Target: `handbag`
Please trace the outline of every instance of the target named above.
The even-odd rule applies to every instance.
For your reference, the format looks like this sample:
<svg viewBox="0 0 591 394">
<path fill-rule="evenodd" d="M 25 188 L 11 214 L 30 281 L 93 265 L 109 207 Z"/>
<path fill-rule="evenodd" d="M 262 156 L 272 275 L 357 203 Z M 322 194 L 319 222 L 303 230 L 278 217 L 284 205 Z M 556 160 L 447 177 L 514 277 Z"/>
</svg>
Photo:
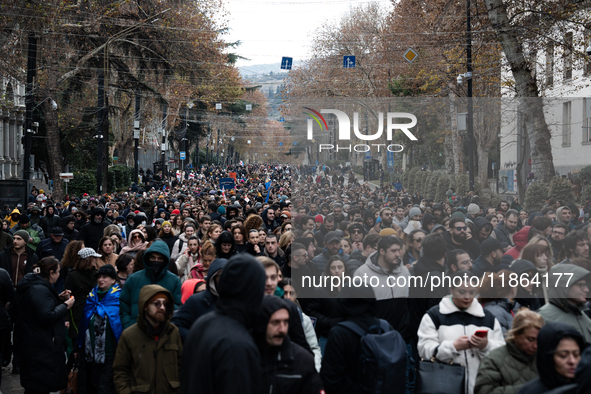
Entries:
<svg viewBox="0 0 591 394">
<path fill-rule="evenodd" d="M 451 362 L 447 363 L 440 362 L 433 357 L 429 360 L 421 359 L 418 366 L 416 379 L 415 394 L 447 394 L 451 393 L 458 394 L 465 394 L 465 366 Z"/>
<path fill-rule="evenodd" d="M 77 358 L 75 358 L 71 368 L 68 374 L 67 389 L 61 390 L 61 394 L 78 394 L 78 374 L 79 362 Z"/>
</svg>

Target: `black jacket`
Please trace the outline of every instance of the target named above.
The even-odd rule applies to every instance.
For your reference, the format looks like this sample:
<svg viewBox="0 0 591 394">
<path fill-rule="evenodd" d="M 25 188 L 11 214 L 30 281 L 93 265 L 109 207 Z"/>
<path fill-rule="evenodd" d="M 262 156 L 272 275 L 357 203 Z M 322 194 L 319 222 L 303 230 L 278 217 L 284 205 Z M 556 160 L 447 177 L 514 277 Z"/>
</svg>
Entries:
<svg viewBox="0 0 591 394">
<path fill-rule="evenodd" d="M 414 267 L 413 275 L 416 277 L 420 276 L 423 280 L 423 284 L 428 284 L 423 287 L 415 286 L 411 286 L 409 292 L 412 332 L 415 333 L 415 339 L 417 339 L 416 334 L 424 314 L 432 307 L 438 305 L 442 298 L 449 294 L 449 289 L 445 286 L 439 286 L 435 287 L 431 291 L 431 277 L 436 276 L 441 278 L 445 271 L 445 267 L 440 264 L 436 261 L 423 256 L 419 258 Z"/>
<path fill-rule="evenodd" d="M 59 226 L 60 218 L 58 215 L 55 214 L 51 216 L 46 215 L 42 217 L 41 217 L 39 225 L 43 230 L 44 231 L 45 237 L 49 237 L 52 229 L 55 227 Z"/>
<path fill-rule="evenodd" d="M 69 242 L 76 240 L 81 240 L 82 238 L 79 231 L 74 228 L 73 230 L 70 230 L 67 225 L 70 220 L 73 219 L 69 216 L 65 216 L 60 220 L 59 225 L 63 230 L 64 232 L 64 239 L 65 239 Z"/>
<path fill-rule="evenodd" d="M 11 324 L 10 319 L 7 311 L 5 307 L 6 304 L 13 301 L 14 295 L 15 293 L 12 281 L 7 271 L 3 269 L 0 269 L 0 330 L 11 329 Z"/>
<path fill-rule="evenodd" d="M 321 393 L 322 387 L 320 377 L 316 371 L 312 354 L 290 340 L 289 334 L 284 338 L 281 346 L 276 347 L 268 345 L 266 338 L 267 326 L 271 316 L 280 309 L 290 309 L 286 300 L 271 296 L 264 298 L 262 307 L 258 316 L 254 334 L 261 356 L 261 363 L 263 385 L 261 393 L 279 394 L 286 393 Z"/>
<path fill-rule="evenodd" d="M 171 321 L 179 330 L 183 343 L 184 343 L 191 327 L 196 320 L 207 313 L 215 310 L 215 304 L 218 297 L 212 293 L 210 285 L 210 280 L 214 277 L 216 273 L 224 268 L 227 263 L 226 259 L 215 259 L 212 263 L 208 271 L 208 275 L 206 279 L 206 290 L 200 293 L 191 295 L 172 317 Z"/>
<path fill-rule="evenodd" d="M 174 244 L 178 239 L 178 236 L 175 236 L 172 232 L 172 231 L 168 234 L 165 234 L 161 237 L 159 238 L 162 240 L 168 245 L 170 253 L 172 253 L 172 251 Z"/>
<path fill-rule="evenodd" d="M 75 344 L 77 337 L 76 327 L 78 327 L 82 318 L 87 296 L 92 289 L 96 286 L 97 280 L 95 276 L 96 270 L 94 269 L 88 271 L 84 271 L 73 269 L 68 274 L 65 281 L 64 288 L 71 291 L 71 295 L 75 297 L 75 303 L 71 309 L 69 335 Z"/>
<path fill-rule="evenodd" d="M 105 212 L 98 208 L 94 208 L 91 213 L 90 220 L 80 231 L 81 236 L 84 241 L 85 247 L 92 248 L 96 251 L 98 248 L 98 244 L 103 235 L 104 230 L 108 225 L 103 217 L 101 223 L 95 223 L 94 220 L 96 214 L 100 212 L 104 213 Z"/>
<path fill-rule="evenodd" d="M 66 349 L 66 338 L 64 324 L 67 313 L 67 308 L 49 282 L 37 274 L 29 273 L 19 283 L 16 290 L 15 304 L 17 313 L 14 334 L 14 340 L 19 361 L 21 384 L 25 389 L 37 392 L 59 391 L 66 388 L 67 382 L 67 373 L 65 353 Z"/>
<path fill-rule="evenodd" d="M 559 387 L 572 383 L 564 377 L 556 372 L 554 364 L 554 353 L 559 343 L 563 338 L 568 337 L 574 339 L 582 350 L 584 346 L 584 340 L 581 334 L 572 326 L 564 323 L 556 322 L 548 322 L 539 332 L 537 340 L 538 344 L 538 348 L 536 354 L 536 364 L 539 376 L 525 384 L 518 392 L 518 394 L 540 394 L 549 392 Z"/>
<path fill-rule="evenodd" d="M 226 394 L 240 392 L 244 394 L 261 394 L 261 361 L 258 349 L 250 333 L 255 323 L 257 315 L 263 300 L 266 277 L 263 267 L 255 258 L 246 254 L 240 254 L 231 258 L 224 268 L 217 286 L 219 297 L 217 303 L 218 309 L 199 318 L 193 325 L 186 339 L 181 364 L 181 394 Z"/>
<path fill-rule="evenodd" d="M 447 243 L 447 252 L 451 252 L 452 250 L 459 249 L 465 250 L 469 255 L 471 259 L 476 259 L 480 254 L 480 246 L 478 242 L 474 238 L 467 240 L 460 245 L 454 244 L 452 240 L 451 233 L 447 231 L 444 235 Z"/>
<path fill-rule="evenodd" d="M 359 382 L 361 381 L 361 373 L 358 369 L 360 353 L 360 337 L 352 331 L 345 327 L 337 325 L 330 331 L 322 361 L 322 365 L 320 375 L 327 394 L 356 394 L 362 392 Z M 366 330 L 373 325 L 379 325 L 379 320 L 375 318 L 376 306 L 373 290 L 368 287 L 351 288 L 345 287 L 341 293 L 339 301 L 339 309 L 346 321 L 353 321 Z"/>
<path fill-rule="evenodd" d="M 42 240 L 37 247 L 36 253 L 40 261 L 43 257 L 53 256 L 61 261 L 65 252 L 65 250 L 69 242 L 68 240 L 64 239 L 59 243 L 55 244 L 51 238 L 47 238 L 49 239 Z"/>
<path fill-rule="evenodd" d="M 328 337 L 330 330 L 340 322 L 344 320 L 338 307 L 340 301 L 337 299 L 338 293 L 331 293 L 328 289 L 318 288 L 316 290 L 318 298 L 311 298 L 307 304 L 306 314 L 312 317 L 316 318 L 315 331 L 319 337 Z"/>
</svg>

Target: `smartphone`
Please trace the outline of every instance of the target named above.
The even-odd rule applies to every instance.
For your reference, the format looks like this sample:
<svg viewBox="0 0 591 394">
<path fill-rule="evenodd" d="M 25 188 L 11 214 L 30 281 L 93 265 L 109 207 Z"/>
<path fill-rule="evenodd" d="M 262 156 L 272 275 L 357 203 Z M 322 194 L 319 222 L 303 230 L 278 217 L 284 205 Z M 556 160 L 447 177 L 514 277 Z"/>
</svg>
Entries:
<svg viewBox="0 0 591 394">
<path fill-rule="evenodd" d="M 479 330 L 475 332 L 474 335 L 480 338 L 485 338 L 487 336 L 488 330 Z"/>
</svg>

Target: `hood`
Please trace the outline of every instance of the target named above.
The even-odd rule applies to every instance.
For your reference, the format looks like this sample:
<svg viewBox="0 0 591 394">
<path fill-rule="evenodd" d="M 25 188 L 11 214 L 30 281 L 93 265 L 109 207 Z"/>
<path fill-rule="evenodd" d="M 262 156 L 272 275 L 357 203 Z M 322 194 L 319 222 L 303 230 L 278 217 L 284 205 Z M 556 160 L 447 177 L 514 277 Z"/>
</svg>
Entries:
<svg viewBox="0 0 591 394">
<path fill-rule="evenodd" d="M 289 312 L 289 308 L 286 301 L 278 297 L 274 296 L 264 296 L 260 309 L 257 315 L 256 322 L 254 329 L 255 335 L 259 341 L 265 341 L 267 327 L 271 316 L 277 311 L 281 309 L 285 309 Z"/>
<path fill-rule="evenodd" d="M 570 288 L 578 281 L 591 274 L 589 271 L 581 267 L 576 266 L 572 264 L 559 264 L 551 268 L 549 276 L 553 278 L 558 278 L 557 282 L 555 282 L 555 286 L 548 286 L 548 294 L 549 298 L 553 298 L 551 301 L 554 305 L 561 306 L 557 303 L 564 304 L 571 304 L 566 300 Z M 570 275 L 558 275 L 561 274 L 572 274 L 572 279 Z"/>
<path fill-rule="evenodd" d="M 428 225 L 431 224 L 435 224 L 436 222 L 436 218 L 430 213 L 428 212 L 423 215 L 423 219 L 422 224 L 423 228 Z"/>
<path fill-rule="evenodd" d="M 261 216 L 265 224 L 267 223 L 268 219 L 267 214 L 268 208 L 264 210 L 263 210 L 260 216 Z M 273 222 L 276 222 L 277 218 L 273 220 L 275 221 Z"/>
<path fill-rule="evenodd" d="M 94 223 L 94 219 L 97 213 L 103 213 L 103 218 L 101 222 L 101 224 L 104 220 L 106 216 L 105 211 L 97 207 L 95 208 L 93 208 L 90 214 L 90 219 L 91 223 Z"/>
<path fill-rule="evenodd" d="M 184 304 L 189 297 L 194 294 L 195 289 L 198 284 L 201 283 L 205 283 L 205 280 L 201 279 L 189 279 L 184 282 L 183 283 L 181 287 L 181 304 Z"/>
<path fill-rule="evenodd" d="M 229 261 L 226 259 L 215 259 L 210 266 L 208 270 L 208 274 L 206 278 L 206 289 L 212 294 L 217 297 L 217 290 L 214 284 L 209 282 L 214 279 L 216 275 L 220 275 L 222 270 L 223 270 Z"/>
<path fill-rule="evenodd" d="M 528 235 L 529 231 L 531 228 L 531 226 L 526 226 L 521 229 L 521 230 L 517 231 L 513 237 L 513 240 L 518 249 L 520 250 L 524 248 L 528 241 Z"/>
<path fill-rule="evenodd" d="M 532 225 L 535 218 L 538 217 L 543 217 L 544 215 L 540 212 L 534 212 L 529 215 L 527 223 L 530 225 Z"/>
<path fill-rule="evenodd" d="M 266 279 L 265 271 L 261 263 L 252 256 L 245 254 L 239 254 L 231 258 L 223 270 L 217 288 L 219 296 L 217 303 L 219 313 L 232 317 L 241 323 L 244 327 L 248 329 L 253 327 L 263 299 Z"/>
<path fill-rule="evenodd" d="M 487 218 L 481 217 L 480 216 L 473 219 L 473 221 L 476 233 L 478 233 L 482 228 L 489 225 L 492 232 L 492 225 L 489 220 L 485 219 Z"/>
<path fill-rule="evenodd" d="M 374 292 L 371 287 L 363 285 L 359 287 L 351 286 L 343 286 L 338 299 L 338 305 L 339 311 L 344 318 L 368 318 L 375 317 L 376 300 Z"/>
<path fill-rule="evenodd" d="M 171 318 L 174 311 L 174 300 L 171 294 L 168 290 L 163 287 L 159 285 L 146 285 L 141 288 L 139 295 L 138 302 L 138 313 L 137 322 L 142 332 L 146 332 L 147 328 L 147 324 L 145 318 L 145 307 L 148 301 L 155 295 L 160 292 L 165 293 L 168 300 L 168 302 L 165 315 L 166 319 L 164 322 L 165 325 L 169 323 Z"/>
<path fill-rule="evenodd" d="M 575 380 L 579 385 L 579 389 L 578 393 L 587 393 L 591 392 L 591 374 L 588 373 L 591 369 L 591 347 L 587 347 L 587 349 L 582 353 L 580 362 L 577 368 L 577 371 L 575 376 Z"/>
<path fill-rule="evenodd" d="M 70 215 L 62 218 L 60 220 L 58 224 L 64 231 L 65 232 L 70 232 L 70 231 L 67 225 L 68 225 L 68 223 L 72 221 L 74 222 L 77 220 L 74 218 L 75 217 Z"/>
<path fill-rule="evenodd" d="M 562 210 L 566 209 L 570 210 L 571 209 L 566 206 L 561 206 L 563 207 L 559 207 L 556 211 L 556 221 L 567 225 L 569 224 L 562 221 Z M 572 217 L 572 211 L 571 213 L 571 219 Z"/>
<path fill-rule="evenodd" d="M 163 240 L 157 239 L 152 244 L 144 254 L 143 258 L 144 266 L 150 268 L 150 262 L 149 257 L 151 253 L 157 252 L 165 256 L 166 266 L 170 263 L 170 252 L 168 246 Z"/>
<path fill-rule="evenodd" d="M 566 379 L 560 375 L 555 371 L 554 360 L 554 352 L 561 340 L 566 337 L 574 339 L 578 343 L 582 351 L 584 346 L 584 340 L 581 334 L 571 325 L 559 322 L 548 322 L 539 332 L 537 340 L 538 346 L 536 357 L 536 363 L 541 382 L 549 389 L 551 389 L 568 383 Z"/>
<path fill-rule="evenodd" d="M 48 281 L 44 279 L 39 275 L 32 273 L 27 273 L 18 283 L 16 289 L 16 294 L 22 294 L 29 290 L 31 287 L 39 285 L 45 286 L 53 290 L 53 286 L 50 285 Z M 56 295 L 57 297 L 57 292 Z"/>
<path fill-rule="evenodd" d="M 10 215 L 12 215 L 16 214 L 20 216 L 21 214 L 19 210 L 17 209 L 19 208 L 14 208 Z"/>
</svg>

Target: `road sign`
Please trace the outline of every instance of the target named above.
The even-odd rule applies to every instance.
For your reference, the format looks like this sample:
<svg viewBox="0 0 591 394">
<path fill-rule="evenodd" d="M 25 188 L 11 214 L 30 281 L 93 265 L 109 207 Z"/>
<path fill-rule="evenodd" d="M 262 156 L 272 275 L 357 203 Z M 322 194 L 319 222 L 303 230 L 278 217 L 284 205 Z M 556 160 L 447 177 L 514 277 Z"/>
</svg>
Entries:
<svg viewBox="0 0 591 394">
<path fill-rule="evenodd" d="M 371 158 L 371 151 L 369 150 L 365 152 L 365 160 L 371 160 L 372 156 Z"/>
<path fill-rule="evenodd" d="M 393 168 L 394 166 L 394 152 L 388 150 L 387 153 L 387 164 L 388 168 Z"/>
<path fill-rule="evenodd" d="M 284 118 L 285 117 L 280 117 L 280 120 L 278 121 L 283 122 L 285 121 Z"/>
<path fill-rule="evenodd" d="M 298 142 L 294 141 L 293 145 L 297 145 L 297 143 Z"/>
<path fill-rule="evenodd" d="M 169 158 L 169 164 L 174 164 L 178 162 L 178 160 L 173 158 Z"/>
<path fill-rule="evenodd" d="M 220 178 L 220 189 L 233 189 L 235 186 L 235 182 L 233 178 Z"/>
<path fill-rule="evenodd" d="M 346 68 L 355 68 L 356 62 L 355 56 L 344 56 L 343 59 L 343 67 Z"/>
<path fill-rule="evenodd" d="M 180 154 L 180 158 L 181 160 L 185 160 L 186 158 L 186 153 L 185 151 L 181 151 Z"/>
<path fill-rule="evenodd" d="M 216 103 L 216 110 L 221 110 L 222 108 L 222 104 L 220 103 Z"/>
<path fill-rule="evenodd" d="M 283 143 L 281 142 L 279 142 L 279 146 L 283 146 Z"/>
<path fill-rule="evenodd" d="M 418 53 L 417 53 L 411 48 L 409 48 L 405 53 L 403 56 L 409 63 L 411 63 L 418 57 Z"/>
<path fill-rule="evenodd" d="M 492 170 L 495 170 L 496 163 L 494 162 L 492 162 Z"/>
<path fill-rule="evenodd" d="M 72 173 L 59 173 L 59 178 L 62 179 L 72 179 L 74 178 L 74 174 Z"/>
<path fill-rule="evenodd" d="M 246 104 L 245 108 L 246 106 L 246 111 L 251 111 L 252 109 L 252 104 Z"/>
<path fill-rule="evenodd" d="M 282 57 L 281 65 L 281 69 L 285 69 L 288 70 L 292 69 L 293 58 L 289 57 Z"/>
</svg>

